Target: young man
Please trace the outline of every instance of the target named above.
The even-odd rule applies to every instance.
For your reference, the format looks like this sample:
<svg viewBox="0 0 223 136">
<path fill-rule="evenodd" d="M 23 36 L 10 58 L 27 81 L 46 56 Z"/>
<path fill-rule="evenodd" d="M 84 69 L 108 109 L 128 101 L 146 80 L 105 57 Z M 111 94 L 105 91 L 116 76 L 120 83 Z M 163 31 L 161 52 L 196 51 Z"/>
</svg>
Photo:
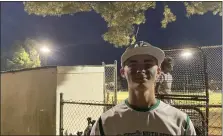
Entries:
<svg viewBox="0 0 223 136">
<path fill-rule="evenodd" d="M 169 57 L 166 57 L 162 63 L 161 66 L 161 71 L 162 71 L 157 81 L 156 88 L 156 92 L 157 90 L 158 95 L 161 94 L 171 94 L 171 90 L 172 82 L 173 81 L 172 76 L 170 72 L 173 71 L 173 59 Z M 170 104 L 175 104 L 172 102 L 174 101 L 170 99 L 167 99 L 163 100 L 165 103 Z"/>
<path fill-rule="evenodd" d="M 117 105 L 111 109 L 102 114 L 97 122 L 93 126 L 91 131 L 91 135 L 116 135 L 120 136 L 125 135 L 163 135 L 161 136 L 170 135 L 196 135 L 194 127 L 191 121 L 187 115 L 183 112 L 155 98 L 155 84 L 158 77 L 161 71 L 160 66 L 165 57 L 164 52 L 160 49 L 156 47 L 152 46 L 148 43 L 144 42 L 141 42 L 129 47 L 123 54 L 121 58 L 121 63 L 122 67 L 120 71 L 122 76 L 127 80 L 128 86 L 129 97 L 122 103 Z"/>
</svg>

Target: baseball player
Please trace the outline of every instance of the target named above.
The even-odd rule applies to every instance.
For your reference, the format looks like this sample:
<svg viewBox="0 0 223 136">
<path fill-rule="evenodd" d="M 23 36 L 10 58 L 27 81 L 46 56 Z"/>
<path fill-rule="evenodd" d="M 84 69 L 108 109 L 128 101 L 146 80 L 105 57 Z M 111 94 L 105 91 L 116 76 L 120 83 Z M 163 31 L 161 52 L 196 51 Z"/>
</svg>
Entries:
<svg viewBox="0 0 223 136">
<path fill-rule="evenodd" d="M 164 136 L 171 135 L 196 135 L 194 127 L 188 115 L 180 110 L 175 108 L 170 105 L 165 103 L 160 100 L 155 98 L 155 87 L 156 81 L 159 76 L 161 72 L 160 66 L 165 56 L 164 52 L 159 48 L 153 46 L 148 43 L 142 41 L 128 47 L 121 57 L 121 63 L 122 67 L 120 71 L 123 78 L 127 79 L 128 87 L 128 91 L 129 95 L 127 99 L 102 114 L 93 126 L 90 135 L 116 135 L 120 136 L 125 135 L 160 135 Z"/>
<path fill-rule="evenodd" d="M 171 88 L 173 79 L 171 73 L 170 73 L 173 69 L 173 59 L 169 57 L 166 57 L 162 63 L 161 64 L 161 71 L 162 71 L 158 79 L 156 84 L 156 88 L 158 95 L 161 94 L 171 94 Z M 163 100 L 165 103 L 170 104 L 175 104 L 172 102 L 174 101 L 170 99 L 167 99 Z"/>
</svg>

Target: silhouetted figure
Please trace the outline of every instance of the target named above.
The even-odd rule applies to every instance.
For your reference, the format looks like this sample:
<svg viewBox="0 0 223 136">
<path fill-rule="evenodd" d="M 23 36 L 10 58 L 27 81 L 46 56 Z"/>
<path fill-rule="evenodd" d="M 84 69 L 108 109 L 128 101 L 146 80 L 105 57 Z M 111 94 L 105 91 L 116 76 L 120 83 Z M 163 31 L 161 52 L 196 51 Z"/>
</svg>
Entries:
<svg viewBox="0 0 223 136">
<path fill-rule="evenodd" d="M 78 130 L 77 135 L 78 136 L 82 136 L 83 132 L 79 132 Z"/>
<path fill-rule="evenodd" d="M 88 125 L 86 129 L 84 131 L 84 136 L 90 136 L 90 134 L 92 127 L 96 121 L 91 119 L 91 117 L 88 117 L 87 119 Z"/>
</svg>

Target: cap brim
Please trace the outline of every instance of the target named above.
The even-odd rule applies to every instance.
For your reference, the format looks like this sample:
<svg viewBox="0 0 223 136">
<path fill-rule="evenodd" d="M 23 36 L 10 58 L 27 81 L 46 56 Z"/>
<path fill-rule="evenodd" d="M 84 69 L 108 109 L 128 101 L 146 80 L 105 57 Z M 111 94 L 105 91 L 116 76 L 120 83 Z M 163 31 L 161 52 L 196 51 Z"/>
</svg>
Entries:
<svg viewBox="0 0 223 136">
<path fill-rule="evenodd" d="M 159 48 L 152 46 L 146 46 L 148 47 L 143 47 L 133 48 L 128 50 L 128 49 L 124 52 L 121 58 L 121 64 L 123 67 L 123 63 L 128 59 L 133 56 L 138 55 L 148 55 L 152 56 L 156 58 L 158 62 L 158 66 L 160 66 L 163 61 L 165 57 L 165 55 L 164 51 L 163 51 Z"/>
</svg>

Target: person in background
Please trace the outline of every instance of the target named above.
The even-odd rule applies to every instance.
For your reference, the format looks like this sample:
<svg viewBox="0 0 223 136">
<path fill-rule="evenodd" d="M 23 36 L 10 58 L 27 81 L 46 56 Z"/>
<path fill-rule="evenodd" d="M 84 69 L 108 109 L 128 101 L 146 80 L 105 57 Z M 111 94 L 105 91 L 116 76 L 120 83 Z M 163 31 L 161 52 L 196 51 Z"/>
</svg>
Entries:
<svg viewBox="0 0 223 136">
<path fill-rule="evenodd" d="M 171 90 L 173 79 L 171 73 L 173 70 L 173 59 L 169 57 L 166 57 L 162 63 L 161 66 L 161 71 L 162 71 L 157 81 L 156 86 L 156 93 L 159 95 L 157 96 L 164 94 L 171 94 L 172 91 Z M 174 104 L 173 101 L 174 100 L 168 99 L 163 99 L 164 102 L 168 104 Z M 162 98 L 162 97 L 163 96 L 159 97 Z"/>
</svg>

